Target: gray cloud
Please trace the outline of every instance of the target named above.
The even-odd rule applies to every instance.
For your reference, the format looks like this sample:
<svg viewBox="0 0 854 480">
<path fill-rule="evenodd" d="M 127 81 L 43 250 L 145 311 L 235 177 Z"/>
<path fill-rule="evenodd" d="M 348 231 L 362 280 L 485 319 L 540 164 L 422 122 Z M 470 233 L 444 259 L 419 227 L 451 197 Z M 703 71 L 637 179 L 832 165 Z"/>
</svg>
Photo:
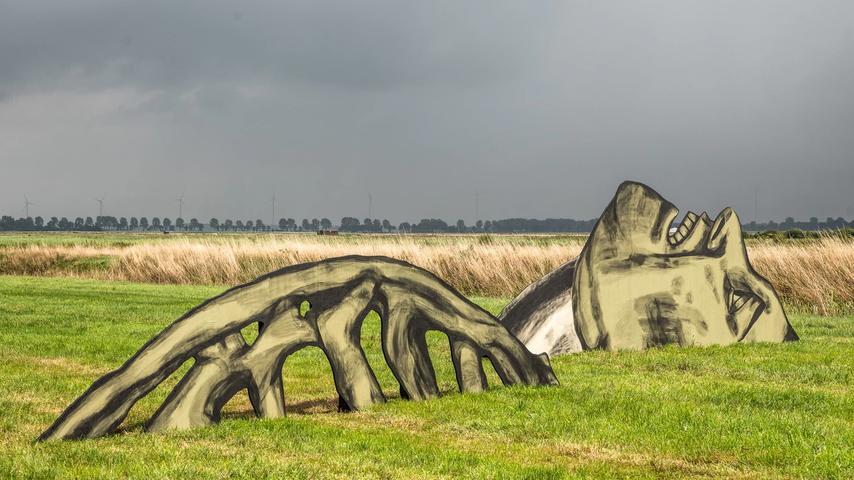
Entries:
<svg viewBox="0 0 854 480">
<path fill-rule="evenodd" d="M 0 2 L 0 214 L 21 215 L 24 193 L 40 205 L 32 211 L 44 215 L 86 215 L 97 211 L 93 197 L 107 194 L 107 214 L 176 216 L 176 197 L 185 191 L 185 217 L 270 218 L 269 198 L 276 193 L 281 216 L 365 216 L 368 192 L 373 194 L 375 215 L 397 221 L 431 217 L 472 219 L 474 192 L 479 191 L 482 217 L 596 216 L 622 179 L 645 180 L 684 209 L 715 211 L 728 204 L 752 219 L 754 192 L 759 190 L 759 218 L 851 215 L 854 204 L 849 188 L 854 178 L 854 62 L 854 5 L 845 1 L 801 1 L 423 2 L 111 2 L 90 0 L 82 2 Z"/>
</svg>

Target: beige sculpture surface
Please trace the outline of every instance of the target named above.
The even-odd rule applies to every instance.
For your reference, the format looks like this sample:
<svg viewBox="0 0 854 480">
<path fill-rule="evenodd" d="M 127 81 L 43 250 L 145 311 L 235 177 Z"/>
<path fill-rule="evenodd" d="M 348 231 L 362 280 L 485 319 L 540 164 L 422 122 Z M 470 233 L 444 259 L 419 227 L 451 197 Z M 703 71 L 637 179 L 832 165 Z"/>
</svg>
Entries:
<svg viewBox="0 0 854 480">
<path fill-rule="evenodd" d="M 40 436 L 40 440 L 96 437 L 114 432 L 133 405 L 192 357 L 196 361 L 145 426 L 149 432 L 206 425 L 219 421 L 221 407 L 238 392 L 246 389 L 257 416 L 265 418 L 281 417 L 286 413 L 281 373 L 285 357 L 305 346 L 320 346 L 331 366 L 341 409 L 361 409 L 386 399 L 361 347 L 359 335 L 363 319 L 372 309 L 381 317 L 383 354 L 401 389 L 401 396 L 418 401 L 440 395 L 425 339 L 427 330 L 438 330 L 448 335 L 459 388 L 464 392 L 484 390 L 487 381 L 480 361 L 484 356 L 490 359 L 503 384 L 548 385 L 557 383 L 546 355 L 533 355 L 493 317 L 432 274 L 404 262 L 381 257 L 350 256 L 288 267 L 226 292 L 193 309 L 155 336 L 121 367 L 99 379 Z M 257 322 L 260 334 L 250 346 L 243 337 L 240 329 Z M 305 301 L 311 305 L 307 313 L 300 309 Z"/>
<path fill-rule="evenodd" d="M 670 228 L 679 211 L 652 189 L 640 183 L 624 182 L 598 221 L 578 258 L 563 265 L 522 292 L 501 314 L 502 322 L 534 352 L 546 352 L 552 355 L 590 349 L 640 349 L 663 345 L 724 345 L 736 342 L 779 342 L 797 339 L 773 287 L 750 266 L 738 218 L 730 208 L 724 209 L 713 222 L 707 214 L 688 212 L 673 233 Z"/>
</svg>

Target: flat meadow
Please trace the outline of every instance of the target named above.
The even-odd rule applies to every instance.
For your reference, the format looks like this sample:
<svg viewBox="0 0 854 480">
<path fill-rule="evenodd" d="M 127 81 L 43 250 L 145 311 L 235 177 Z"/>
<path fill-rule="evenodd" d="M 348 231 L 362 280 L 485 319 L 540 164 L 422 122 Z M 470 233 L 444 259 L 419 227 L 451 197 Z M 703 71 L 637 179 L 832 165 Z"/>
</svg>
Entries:
<svg viewBox="0 0 854 480">
<path fill-rule="evenodd" d="M 380 349 L 379 319 L 370 315 L 362 327 L 363 346 L 389 401 L 358 413 L 339 413 L 330 368 L 319 348 L 303 349 L 287 359 L 283 374 L 288 417 L 277 420 L 255 420 L 247 397 L 241 393 L 226 405 L 224 419 L 218 426 L 163 434 L 144 434 L 141 427 L 188 368 L 190 362 L 133 408 L 120 433 L 96 440 L 35 443 L 34 439 L 95 379 L 120 365 L 154 334 L 192 307 L 232 285 L 285 265 L 347 254 L 396 256 L 434 271 L 495 314 L 526 284 L 579 253 L 583 236 L 319 236 L 299 235 L 0 234 L 0 478 L 69 478 L 92 477 L 172 478 L 834 478 L 854 478 L 854 286 L 854 247 L 849 240 L 830 237 L 807 242 L 748 242 L 753 264 L 777 286 L 802 341 L 778 345 L 759 344 L 701 348 L 660 348 L 639 352 L 588 352 L 551 359 L 560 387 L 502 387 L 488 363 L 490 390 L 479 394 L 457 394 L 446 336 L 432 331 L 427 340 L 443 398 L 422 402 L 403 401 Z"/>
</svg>

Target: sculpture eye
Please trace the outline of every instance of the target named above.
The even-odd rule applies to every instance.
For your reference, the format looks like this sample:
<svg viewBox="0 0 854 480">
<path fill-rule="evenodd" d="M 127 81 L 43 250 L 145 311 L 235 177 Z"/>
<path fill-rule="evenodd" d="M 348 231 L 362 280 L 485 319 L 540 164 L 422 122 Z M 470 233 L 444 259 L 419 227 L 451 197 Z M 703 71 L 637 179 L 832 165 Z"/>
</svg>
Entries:
<svg viewBox="0 0 854 480">
<path fill-rule="evenodd" d="M 736 290 L 729 290 L 727 301 L 728 314 L 735 314 L 747 306 L 751 301 L 756 299 L 756 295 L 751 292 L 748 292 Z"/>
<path fill-rule="evenodd" d="M 724 283 L 724 299 L 727 310 L 726 320 L 731 332 L 740 341 L 752 327 L 758 319 L 765 306 L 764 302 L 759 295 L 748 289 L 737 280 L 731 277 L 727 277 Z"/>
<path fill-rule="evenodd" d="M 758 296 L 746 288 L 738 279 L 728 275 L 725 278 L 723 287 L 724 293 L 724 299 L 727 309 L 728 314 L 732 316 L 740 312 L 750 306 L 756 306 L 756 304 L 761 302 Z"/>
</svg>

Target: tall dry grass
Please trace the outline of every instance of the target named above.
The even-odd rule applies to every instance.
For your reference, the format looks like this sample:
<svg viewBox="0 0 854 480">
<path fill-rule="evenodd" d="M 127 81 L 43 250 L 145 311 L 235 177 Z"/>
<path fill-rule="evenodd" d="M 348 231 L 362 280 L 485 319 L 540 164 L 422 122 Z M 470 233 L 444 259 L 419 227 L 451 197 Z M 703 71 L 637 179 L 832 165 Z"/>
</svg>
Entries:
<svg viewBox="0 0 854 480">
<path fill-rule="evenodd" d="M 78 276 L 88 278 L 181 284 L 239 284 L 284 266 L 346 255 L 382 255 L 400 259 L 432 271 L 466 294 L 502 297 L 510 297 L 564 262 L 579 255 L 584 238 L 550 241 L 535 237 L 447 236 L 434 237 L 350 236 L 337 238 L 302 235 L 271 235 L 255 237 L 228 237 L 198 236 L 124 246 L 30 245 L 0 249 L 0 273 L 15 274 Z M 836 237 L 827 237 L 817 241 L 779 244 L 755 242 L 749 245 L 749 254 L 755 268 L 772 282 L 788 306 L 821 314 L 847 313 L 854 311 L 854 242 Z"/>
<path fill-rule="evenodd" d="M 334 238 L 326 238 L 304 235 L 272 235 L 259 238 L 235 237 L 186 237 L 170 241 L 143 243 L 123 247 L 105 246 L 30 245 L 0 249 L 0 273 L 13 274 L 79 276 L 88 278 L 181 284 L 236 284 L 248 281 L 260 275 L 285 266 L 345 255 L 381 255 L 400 259 L 432 271 L 465 293 L 489 296 L 510 296 L 562 263 L 578 255 L 583 244 L 583 238 L 561 242 L 509 241 L 489 236 L 397 237 L 354 236 Z"/>
<path fill-rule="evenodd" d="M 750 244 L 748 252 L 753 267 L 770 281 L 784 301 L 791 307 L 823 315 L 854 312 L 854 244 L 851 240 L 828 236 L 814 242 L 800 242 L 781 244 L 770 242 L 758 242 Z"/>
</svg>

